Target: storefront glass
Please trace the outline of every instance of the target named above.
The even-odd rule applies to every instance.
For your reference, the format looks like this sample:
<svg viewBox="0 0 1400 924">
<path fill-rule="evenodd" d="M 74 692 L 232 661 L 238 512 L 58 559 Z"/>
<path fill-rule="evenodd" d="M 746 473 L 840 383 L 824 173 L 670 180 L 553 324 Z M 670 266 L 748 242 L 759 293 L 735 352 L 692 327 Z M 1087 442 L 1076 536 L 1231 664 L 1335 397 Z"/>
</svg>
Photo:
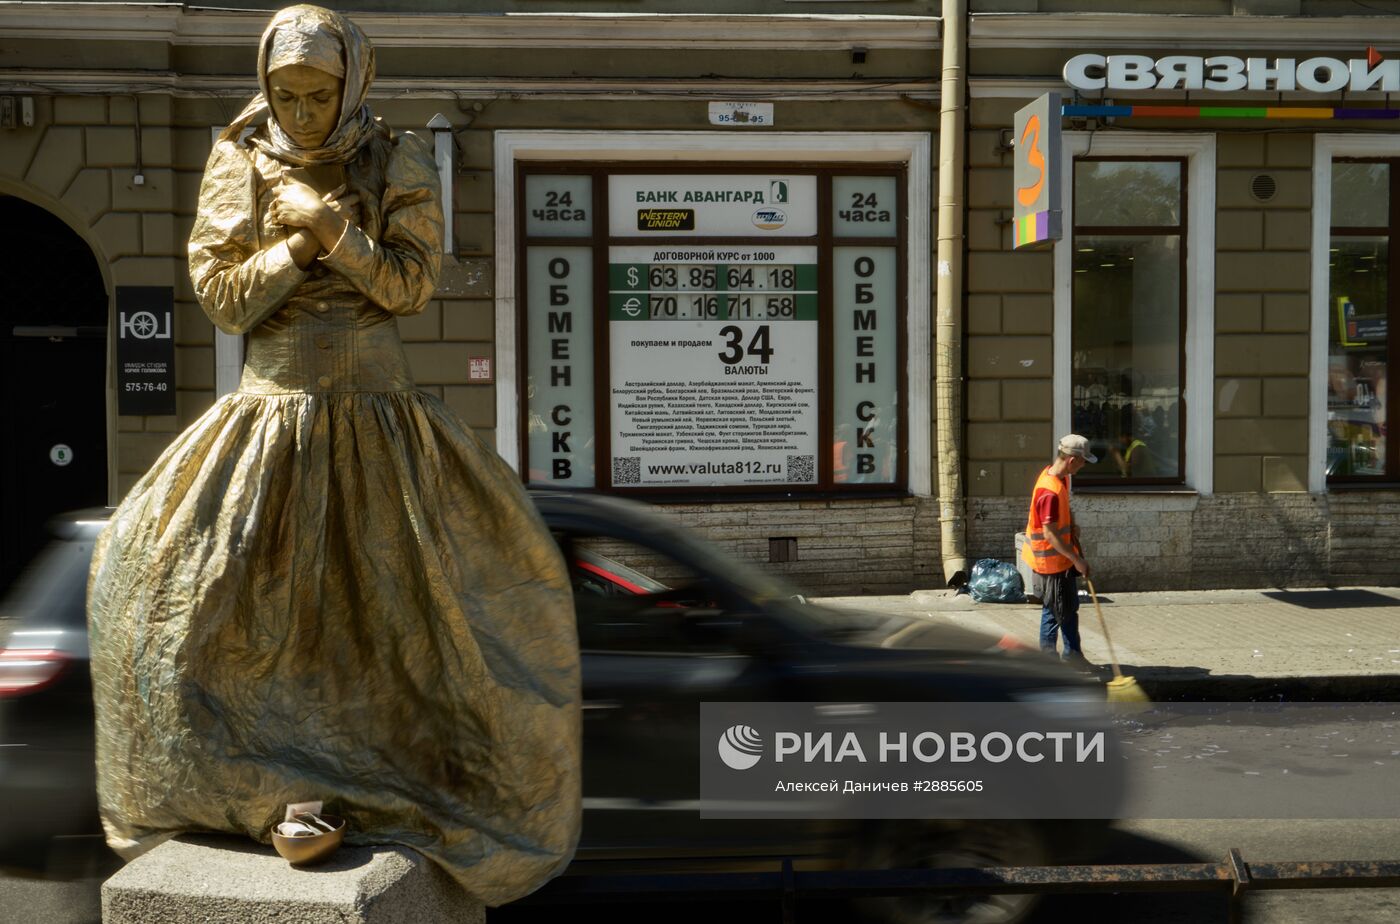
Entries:
<svg viewBox="0 0 1400 924">
<path fill-rule="evenodd" d="M 1395 476 L 1394 454 L 1387 440 L 1388 375 L 1389 357 L 1388 322 L 1391 311 L 1388 280 L 1392 269 L 1389 243 L 1391 220 L 1391 164 L 1387 162 L 1337 162 L 1332 165 L 1332 232 L 1329 257 L 1328 363 L 1328 426 L 1327 475 L 1334 480 L 1365 480 Z"/>
<path fill-rule="evenodd" d="M 1088 437 L 1100 461 L 1083 470 L 1082 481 L 1106 480 L 1174 484 L 1182 479 L 1181 395 L 1183 378 L 1185 201 L 1182 192 L 1183 162 L 1176 160 L 1080 161 L 1075 164 L 1072 306 L 1072 424 L 1074 431 Z"/>
</svg>

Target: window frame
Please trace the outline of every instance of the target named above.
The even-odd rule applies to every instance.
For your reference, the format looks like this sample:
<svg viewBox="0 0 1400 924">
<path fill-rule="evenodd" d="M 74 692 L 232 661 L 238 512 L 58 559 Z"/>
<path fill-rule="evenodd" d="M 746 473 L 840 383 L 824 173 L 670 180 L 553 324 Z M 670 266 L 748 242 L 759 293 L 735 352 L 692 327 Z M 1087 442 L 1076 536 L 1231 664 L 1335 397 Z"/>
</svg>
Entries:
<svg viewBox="0 0 1400 924">
<path fill-rule="evenodd" d="M 1180 242 L 1181 252 L 1178 258 L 1178 350 L 1177 379 L 1180 393 L 1184 393 L 1186 380 L 1187 292 L 1187 277 L 1186 268 L 1190 253 L 1187 237 L 1192 213 L 1189 199 L 1187 158 L 1179 156 L 1139 155 L 1108 155 L 1091 153 L 1075 158 L 1073 163 L 1174 163 L 1180 166 L 1180 213 L 1178 222 L 1171 225 L 1080 225 L 1071 222 L 1069 233 L 1071 246 L 1079 235 L 1097 237 L 1160 237 L 1175 236 Z M 1130 477 L 1115 477 L 1085 473 L 1080 476 L 1079 484 L 1084 487 L 1127 487 L 1140 485 L 1175 486 L 1185 484 L 1185 449 L 1190 418 L 1183 399 L 1179 397 L 1176 470 L 1176 476 Z M 1071 380 L 1073 376 L 1073 322 L 1071 314 Z M 1073 309 L 1074 274 L 1071 270 L 1071 313 Z M 1069 196 L 1073 202 L 1077 187 L 1070 187 Z"/>
<path fill-rule="evenodd" d="M 578 160 L 567 162 L 521 159 L 514 161 L 516 201 L 524 203 L 526 178 L 532 175 L 574 175 L 591 177 L 592 232 L 585 237 L 530 236 L 522 213 L 515 222 L 516 273 L 515 288 L 519 305 L 528 305 L 527 252 L 530 246 L 588 247 L 592 250 L 594 374 L 593 392 L 595 485 L 558 488 L 660 500 L 706 499 L 821 498 L 867 496 L 907 496 L 913 492 L 910 475 L 912 439 L 909 312 L 909 166 L 899 163 L 772 161 L 761 166 L 790 175 L 813 175 L 817 181 L 817 230 L 811 237 L 734 236 L 724 237 L 613 234 L 610 227 L 608 177 L 629 174 L 742 174 L 754 172 L 754 165 L 744 162 Z M 706 485 L 619 487 L 611 483 L 611 357 L 607 310 L 609 269 L 610 249 L 641 244 L 660 246 L 696 246 L 716 243 L 739 245 L 811 246 L 817 250 L 818 302 L 817 385 L 817 482 L 813 484 Z M 834 256 L 841 247 L 886 248 L 894 252 L 897 326 L 895 352 L 897 443 L 893 481 L 868 483 L 835 481 L 832 448 L 835 435 L 836 382 Z M 844 176 L 880 176 L 895 179 L 898 214 L 894 235 L 863 237 L 838 235 L 835 230 L 833 191 L 835 178 Z M 528 376 L 529 312 L 521 309 L 515 319 L 517 381 L 514 388 L 521 409 L 528 407 L 525 383 Z M 529 470 L 527 416 L 520 414 L 514 436 L 522 471 Z M 527 482 L 533 489 L 550 489 L 548 482 Z"/>
<path fill-rule="evenodd" d="M 493 241 L 496 369 L 494 445 L 501 458 L 518 471 L 522 464 L 516 436 L 519 417 L 523 412 L 514 386 L 519 343 L 514 334 L 517 315 L 523 308 L 515 296 L 516 262 L 524 257 L 515 253 L 516 218 L 523 205 L 516 198 L 515 163 L 524 160 L 555 162 L 615 160 L 639 163 L 674 160 L 701 160 L 756 165 L 781 162 L 905 165 L 907 181 L 905 208 L 908 233 L 905 255 L 906 328 L 908 344 L 929 343 L 933 335 L 933 192 L 936 182 L 932 132 L 805 132 L 665 131 L 514 129 L 495 132 L 493 145 L 494 221 Z M 905 495 L 932 496 L 934 461 L 932 428 L 933 410 L 932 361 L 930 350 L 910 350 L 906 353 L 908 460 Z"/>
<path fill-rule="evenodd" d="M 1062 220 L 1068 231 L 1054 246 L 1053 421 L 1055 437 L 1071 432 L 1073 372 L 1072 353 L 1072 313 L 1074 210 L 1074 165 L 1077 158 L 1117 160 L 1139 159 L 1152 160 L 1184 159 L 1183 200 L 1189 211 L 1184 216 L 1185 261 L 1182 294 L 1184 300 L 1180 421 L 1183 444 L 1179 479 L 1110 479 L 1075 487 L 1101 492 L 1154 490 L 1191 491 L 1204 496 L 1213 493 L 1214 417 L 1214 352 L 1216 136 L 1212 134 L 1115 131 L 1110 134 L 1071 130 L 1062 134 L 1060 166 L 1064 196 Z M 1047 458 L 1054 446 L 1046 446 Z"/>
<path fill-rule="evenodd" d="M 1332 223 L 1332 169 L 1335 161 L 1391 162 L 1390 227 L 1383 230 L 1391 239 L 1388 266 L 1391 286 L 1400 280 L 1400 249 L 1395 238 L 1400 225 L 1400 182 L 1395 175 L 1400 166 L 1400 138 L 1390 135 L 1317 134 L 1314 139 L 1311 315 L 1309 386 L 1309 492 L 1322 494 L 1333 488 L 1393 488 L 1400 479 L 1400 446 L 1389 432 L 1385 475 L 1328 476 L 1326 471 L 1329 436 L 1328 405 L 1329 317 L 1331 296 L 1330 247 L 1334 229 Z M 1388 425 L 1393 419 L 1394 398 L 1400 394 L 1400 385 L 1391 381 L 1388 368 L 1386 404 Z M 1400 359 L 1395 338 L 1387 337 L 1387 364 Z M 1394 288 L 1388 288 L 1390 317 L 1400 314 Z M 1378 229 L 1346 228 L 1353 236 Z"/>
</svg>

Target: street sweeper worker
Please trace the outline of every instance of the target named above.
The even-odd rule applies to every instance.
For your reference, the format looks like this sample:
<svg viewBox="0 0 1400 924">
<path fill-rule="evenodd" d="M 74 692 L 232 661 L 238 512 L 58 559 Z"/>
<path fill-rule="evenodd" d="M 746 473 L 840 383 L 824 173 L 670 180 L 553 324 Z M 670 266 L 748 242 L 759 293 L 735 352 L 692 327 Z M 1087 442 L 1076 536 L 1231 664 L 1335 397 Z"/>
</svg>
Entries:
<svg viewBox="0 0 1400 924">
<path fill-rule="evenodd" d="M 1083 663 L 1078 622 L 1078 574 L 1090 575 L 1090 566 L 1083 556 L 1070 506 L 1070 478 L 1085 466 L 1099 460 L 1090 452 L 1088 440 L 1082 435 L 1069 434 L 1060 439 L 1054 461 L 1041 472 L 1034 486 L 1026 529 L 1027 540 L 1022 549 L 1023 558 L 1037 575 L 1043 587 L 1040 644 L 1042 652 L 1054 655 L 1057 649 L 1057 636 L 1063 636 L 1063 660 Z"/>
</svg>

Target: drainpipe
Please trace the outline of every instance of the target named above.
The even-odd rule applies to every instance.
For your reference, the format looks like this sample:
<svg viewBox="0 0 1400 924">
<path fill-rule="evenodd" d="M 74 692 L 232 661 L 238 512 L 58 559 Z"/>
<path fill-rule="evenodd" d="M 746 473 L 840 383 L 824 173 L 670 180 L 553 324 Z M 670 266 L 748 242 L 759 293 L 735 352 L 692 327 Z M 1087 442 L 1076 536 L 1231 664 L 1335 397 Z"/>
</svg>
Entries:
<svg viewBox="0 0 1400 924">
<path fill-rule="evenodd" d="M 945 581 L 951 586 L 965 582 L 967 574 L 963 452 L 962 315 L 964 238 L 964 135 L 965 129 L 967 0 L 942 0 L 942 72 L 940 96 L 938 225 L 935 345 L 936 458 L 938 469 L 937 499 L 941 532 L 940 548 Z"/>
</svg>

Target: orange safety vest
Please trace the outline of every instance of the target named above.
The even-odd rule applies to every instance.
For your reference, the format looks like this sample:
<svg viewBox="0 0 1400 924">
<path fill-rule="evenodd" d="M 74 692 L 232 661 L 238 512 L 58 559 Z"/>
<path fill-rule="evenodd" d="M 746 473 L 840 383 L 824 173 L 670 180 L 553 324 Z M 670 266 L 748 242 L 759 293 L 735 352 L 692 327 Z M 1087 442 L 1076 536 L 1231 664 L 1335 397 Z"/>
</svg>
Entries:
<svg viewBox="0 0 1400 924">
<path fill-rule="evenodd" d="M 1025 531 L 1027 540 L 1022 549 L 1022 558 L 1035 572 L 1043 574 L 1057 573 L 1072 568 L 1071 561 L 1055 550 L 1035 519 L 1035 496 L 1041 489 L 1055 493 L 1057 500 L 1057 520 L 1052 524 L 1046 524 L 1068 545 L 1073 546 L 1073 521 L 1070 509 L 1070 497 L 1068 481 L 1052 475 L 1047 467 L 1038 478 L 1032 493 L 1031 505 Z"/>
</svg>

